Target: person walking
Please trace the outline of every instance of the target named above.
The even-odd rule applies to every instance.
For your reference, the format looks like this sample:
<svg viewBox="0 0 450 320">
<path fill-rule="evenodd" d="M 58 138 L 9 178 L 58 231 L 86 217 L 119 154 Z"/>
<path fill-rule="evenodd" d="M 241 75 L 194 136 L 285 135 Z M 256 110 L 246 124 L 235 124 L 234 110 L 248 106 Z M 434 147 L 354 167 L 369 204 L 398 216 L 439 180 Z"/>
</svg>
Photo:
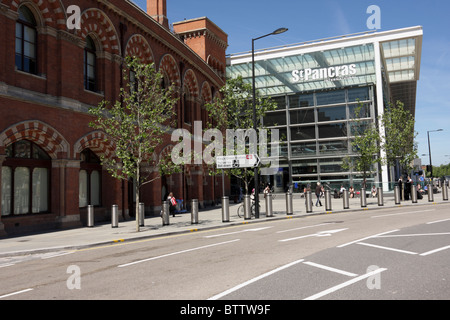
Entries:
<svg viewBox="0 0 450 320">
<path fill-rule="evenodd" d="M 317 208 L 318 204 L 321 206 L 322 206 L 322 204 L 320 200 L 320 198 L 322 190 L 321 183 L 319 182 L 317 182 L 317 184 L 315 192 L 315 193 L 317 197 L 316 206 Z"/>
<path fill-rule="evenodd" d="M 170 192 L 168 197 L 167 198 L 168 202 L 169 200 L 169 213 L 173 215 L 174 218 L 175 216 L 176 206 L 177 204 L 176 199 L 173 194 L 174 193 Z"/>
</svg>

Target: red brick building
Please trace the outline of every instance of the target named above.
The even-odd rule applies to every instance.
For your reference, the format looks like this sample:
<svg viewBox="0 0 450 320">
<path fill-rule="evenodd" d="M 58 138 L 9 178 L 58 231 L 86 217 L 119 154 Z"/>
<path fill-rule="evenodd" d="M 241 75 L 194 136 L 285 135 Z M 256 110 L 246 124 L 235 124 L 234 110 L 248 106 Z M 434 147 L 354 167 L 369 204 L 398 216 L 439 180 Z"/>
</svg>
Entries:
<svg viewBox="0 0 450 320">
<path fill-rule="evenodd" d="M 193 122 L 197 120 L 208 121 L 203 105 L 215 97 L 224 83 L 227 35 L 206 17 L 174 23 L 173 30 L 169 29 L 165 0 L 147 0 L 147 13 L 129 0 L 0 0 L 0 156 L 1 194 L 0 235 L 9 235 L 28 231 L 81 226 L 86 218 L 86 205 L 95 204 L 95 219 L 108 219 L 112 205 L 117 204 L 123 216 L 133 215 L 133 200 L 130 182 L 113 179 L 99 164 L 100 154 L 112 155 L 115 147 L 103 142 L 104 134 L 89 127 L 90 117 L 86 111 L 104 99 L 114 101 L 118 99 L 119 88 L 124 85 L 122 71 L 124 56 L 134 55 L 149 63 L 154 62 L 156 67 L 164 73 L 165 80 L 175 84 L 180 98 L 177 105 L 178 127 L 192 131 Z M 203 205 L 210 204 L 222 194 L 220 177 L 210 177 L 203 165 L 185 166 L 184 172 L 159 179 L 143 188 L 142 195 L 147 215 L 159 213 L 164 193 L 173 191 L 176 197 L 188 201 L 195 198 Z M 80 29 L 68 23 L 75 11 L 68 10 L 72 4 L 81 9 Z M 173 146 L 169 135 L 156 156 L 169 152 Z"/>
</svg>

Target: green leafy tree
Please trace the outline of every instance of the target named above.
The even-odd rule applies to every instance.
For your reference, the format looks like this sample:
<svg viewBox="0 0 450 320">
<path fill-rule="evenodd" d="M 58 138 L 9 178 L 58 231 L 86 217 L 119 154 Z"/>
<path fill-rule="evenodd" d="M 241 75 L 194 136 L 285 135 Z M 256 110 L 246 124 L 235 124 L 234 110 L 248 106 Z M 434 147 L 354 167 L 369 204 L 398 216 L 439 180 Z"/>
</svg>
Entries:
<svg viewBox="0 0 450 320">
<path fill-rule="evenodd" d="M 350 135 L 352 136 L 352 140 L 351 144 L 354 155 L 353 157 L 348 156 L 343 159 L 343 168 L 352 170 L 354 172 L 361 172 L 363 176 L 363 187 L 366 188 L 367 177 L 374 171 L 374 166 L 382 161 L 378 156 L 380 151 L 380 135 L 376 124 L 370 120 L 364 119 L 365 106 L 360 102 L 354 112 L 353 118 L 349 125 Z"/>
<path fill-rule="evenodd" d="M 254 129 L 252 95 L 252 85 L 245 82 L 241 76 L 234 79 L 227 79 L 226 84 L 220 90 L 223 99 L 217 99 L 211 103 L 205 105 L 210 117 L 213 121 L 209 123 L 209 128 L 217 128 L 223 132 L 227 129 L 233 130 L 250 129 Z M 258 129 L 262 128 L 262 124 L 260 120 L 268 111 L 276 109 L 277 105 L 269 98 L 261 96 L 257 90 L 255 98 L 257 126 Z M 254 177 L 254 172 L 253 168 L 235 168 L 226 170 L 227 175 L 233 175 L 244 182 L 246 194 L 248 194 L 250 184 Z M 257 147 L 245 143 L 244 153 L 247 153 Z M 218 174 L 219 172 L 210 167 L 210 174 Z M 235 147 L 235 155 L 237 149 Z"/>
<path fill-rule="evenodd" d="M 417 158 L 417 148 L 414 143 L 417 133 L 414 129 L 415 123 L 414 116 L 409 111 L 405 109 L 404 105 L 401 101 L 397 101 L 395 105 L 391 104 L 386 109 L 381 119 L 382 124 L 385 129 L 385 136 L 382 140 L 381 146 L 386 155 L 385 161 L 388 166 L 394 166 L 398 164 L 406 171 L 412 168 L 413 160 Z"/>
<path fill-rule="evenodd" d="M 173 85 L 166 89 L 162 88 L 163 75 L 156 71 L 154 64 L 141 64 L 137 58 L 126 57 L 126 67 L 123 71 L 125 81 L 129 80 L 126 88 L 120 88 L 120 99 L 113 104 L 107 101 L 103 101 L 96 107 L 90 109 L 89 113 L 97 118 L 89 124 L 93 128 L 103 130 L 106 134 L 108 139 L 116 147 L 114 156 L 101 158 L 102 164 L 114 178 L 128 180 L 133 178 L 136 182 L 135 186 L 136 200 L 136 231 L 139 232 L 138 208 L 139 204 L 139 191 L 142 186 L 159 178 L 163 175 L 179 171 L 179 167 L 173 164 L 170 158 L 159 160 L 155 152 L 161 145 L 164 134 L 166 134 L 174 119 L 175 115 L 174 107 L 176 103 Z M 157 168 L 159 174 L 155 175 L 150 168 Z"/>
</svg>

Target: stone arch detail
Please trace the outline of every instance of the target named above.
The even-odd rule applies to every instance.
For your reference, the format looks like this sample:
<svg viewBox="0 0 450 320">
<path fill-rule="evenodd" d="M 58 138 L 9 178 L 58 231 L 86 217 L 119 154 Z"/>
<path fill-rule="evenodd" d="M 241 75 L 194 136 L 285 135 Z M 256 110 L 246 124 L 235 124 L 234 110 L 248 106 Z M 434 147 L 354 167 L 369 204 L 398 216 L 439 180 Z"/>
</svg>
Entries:
<svg viewBox="0 0 450 320">
<path fill-rule="evenodd" d="M 61 29 L 66 29 L 66 20 L 64 7 L 61 2 L 61 0 L 10 0 L 9 3 L 9 8 L 15 12 L 17 12 L 19 7 L 23 4 L 32 3 L 35 9 L 38 8 L 41 20 L 42 25 L 50 26 L 54 28 Z"/>
<path fill-rule="evenodd" d="M 33 120 L 31 121 L 25 121 L 12 125 L 0 134 L 0 147 L 5 147 L 11 144 L 24 139 L 29 140 L 35 143 L 48 153 L 49 156 L 53 159 L 64 157 L 70 157 L 69 144 L 59 132 L 49 125 L 37 120 Z"/>
<path fill-rule="evenodd" d="M 212 102 L 213 97 L 212 96 L 212 92 L 211 87 L 209 83 L 205 81 L 206 82 L 203 82 L 201 90 L 201 96 L 203 100 L 205 103 L 209 103 Z"/>
<path fill-rule="evenodd" d="M 154 62 L 154 56 L 149 44 L 143 36 L 139 34 L 135 34 L 130 37 L 127 43 L 125 51 L 125 56 L 135 56 L 140 59 L 142 63 L 150 64 Z"/>
<path fill-rule="evenodd" d="M 78 140 L 74 145 L 74 156 L 76 159 L 80 159 L 80 155 L 83 150 L 87 148 L 91 149 L 95 153 L 98 155 L 102 155 L 106 157 L 112 157 L 115 149 L 113 144 L 107 138 L 106 134 L 101 131 L 94 131 L 87 134 Z"/>
<path fill-rule="evenodd" d="M 198 81 L 194 72 L 191 68 L 185 72 L 185 73 L 183 81 L 184 86 L 188 88 L 190 95 L 193 99 L 196 99 L 199 95 Z"/>
<path fill-rule="evenodd" d="M 159 70 L 162 70 L 168 77 L 170 82 L 176 86 L 179 87 L 181 86 L 181 79 L 179 69 L 175 60 L 172 55 L 168 54 L 165 54 L 162 58 L 160 63 Z"/>
<path fill-rule="evenodd" d="M 113 54 L 120 55 L 120 46 L 118 36 L 115 27 L 111 21 L 103 11 L 94 8 L 90 8 L 85 11 L 81 14 L 81 30 L 79 30 L 78 33 L 81 31 L 81 37 L 84 41 L 88 34 L 92 33 L 96 35 L 101 45 L 100 51 L 105 51 Z"/>
</svg>

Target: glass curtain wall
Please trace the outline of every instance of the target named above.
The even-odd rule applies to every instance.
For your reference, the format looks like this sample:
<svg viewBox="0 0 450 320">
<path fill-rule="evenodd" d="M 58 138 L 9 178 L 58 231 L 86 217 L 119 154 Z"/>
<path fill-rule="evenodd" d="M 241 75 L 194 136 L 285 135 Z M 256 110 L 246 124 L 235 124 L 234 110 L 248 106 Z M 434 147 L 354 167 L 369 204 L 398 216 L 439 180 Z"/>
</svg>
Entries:
<svg viewBox="0 0 450 320">
<path fill-rule="evenodd" d="M 361 45 L 294 55 L 289 55 L 255 62 L 255 81 L 257 90 L 277 102 L 278 108 L 265 116 L 263 122 L 266 127 L 280 129 L 280 156 L 289 158 L 292 163 L 293 181 L 302 184 L 318 181 L 328 182 L 334 187 L 352 184 L 358 185 L 359 173 L 352 173 L 342 168 L 342 157 L 354 154 L 350 142 L 350 128 L 355 117 L 355 109 L 360 101 L 363 105 L 363 113 L 359 116 L 370 121 L 375 121 L 374 93 L 376 80 L 374 45 L 369 43 Z M 251 84 L 251 61 L 250 63 L 234 64 L 227 67 L 227 76 L 233 78 L 241 76 Z M 279 165 L 287 172 L 288 162 L 282 158 Z"/>
</svg>

